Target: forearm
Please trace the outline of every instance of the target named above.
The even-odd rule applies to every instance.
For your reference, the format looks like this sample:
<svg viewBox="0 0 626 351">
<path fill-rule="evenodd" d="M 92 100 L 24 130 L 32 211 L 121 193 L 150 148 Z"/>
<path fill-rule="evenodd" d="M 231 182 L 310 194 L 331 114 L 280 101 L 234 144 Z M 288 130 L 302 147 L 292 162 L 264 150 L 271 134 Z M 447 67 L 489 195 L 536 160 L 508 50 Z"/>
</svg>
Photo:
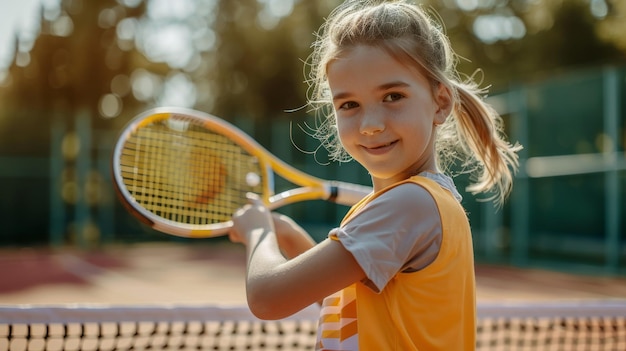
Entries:
<svg viewBox="0 0 626 351">
<path fill-rule="evenodd" d="M 278 245 L 286 258 L 291 259 L 312 248 L 316 243 L 306 231 L 296 223 L 288 217 L 286 216 L 274 213 L 274 223 L 276 227 Z"/>
<path fill-rule="evenodd" d="M 273 228 L 269 227 L 262 227 L 252 230 L 248 237 L 247 254 L 247 282 L 249 287 L 258 281 L 270 278 L 267 276 L 272 274 L 274 268 L 286 261 L 282 254 Z"/>
<path fill-rule="evenodd" d="M 297 290 L 306 286 L 300 283 L 294 283 L 294 279 L 299 281 L 301 277 L 310 276 L 306 274 L 296 273 L 294 269 L 299 265 L 292 259 L 311 249 L 316 243 L 305 230 L 288 218 L 284 218 L 279 222 L 274 221 L 275 227 L 254 229 L 249 236 L 248 255 L 248 273 L 246 281 L 246 286 L 248 305 L 253 313 L 258 317 L 264 319 L 273 319 L 282 318 L 294 313 L 316 300 L 302 302 Z M 305 288 L 309 294 L 310 289 Z"/>
<path fill-rule="evenodd" d="M 254 230 L 249 237 L 249 243 L 247 247 L 248 259 L 246 282 L 246 290 L 248 305 L 253 314 L 262 319 L 277 319 L 294 312 L 288 307 L 289 312 L 285 312 L 285 306 L 283 306 L 287 301 L 282 294 L 289 290 L 283 278 L 284 271 L 284 266 L 288 261 L 281 253 L 275 233 L 267 228 L 259 228 Z"/>
</svg>

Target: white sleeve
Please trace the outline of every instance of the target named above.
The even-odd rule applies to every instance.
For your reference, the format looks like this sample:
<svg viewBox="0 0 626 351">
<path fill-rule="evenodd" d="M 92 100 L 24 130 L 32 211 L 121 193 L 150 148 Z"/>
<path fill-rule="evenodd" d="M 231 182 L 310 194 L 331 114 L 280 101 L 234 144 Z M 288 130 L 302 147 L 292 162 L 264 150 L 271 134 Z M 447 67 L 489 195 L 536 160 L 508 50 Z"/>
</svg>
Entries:
<svg viewBox="0 0 626 351">
<path fill-rule="evenodd" d="M 334 231 L 334 235 L 353 256 L 366 274 L 368 281 L 364 282 L 376 292 L 380 292 L 394 275 L 405 269 L 415 271 L 423 268 L 432 262 L 438 254 L 442 236 L 441 223 L 438 209 L 432 195 L 422 187 L 414 183 L 404 183 L 387 191 L 366 205 L 359 213 L 343 226 Z"/>
</svg>

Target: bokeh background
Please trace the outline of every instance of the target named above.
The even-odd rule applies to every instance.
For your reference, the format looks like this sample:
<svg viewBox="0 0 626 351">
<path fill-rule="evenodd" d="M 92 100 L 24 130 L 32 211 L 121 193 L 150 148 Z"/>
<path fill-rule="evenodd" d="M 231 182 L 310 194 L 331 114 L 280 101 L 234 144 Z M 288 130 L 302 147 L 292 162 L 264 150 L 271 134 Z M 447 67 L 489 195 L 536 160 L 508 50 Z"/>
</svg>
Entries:
<svg viewBox="0 0 626 351">
<path fill-rule="evenodd" d="M 69 248 L 83 252 L 97 252 L 107 247 L 143 243 L 170 243 L 178 245 L 216 244 L 224 239 L 184 240 L 153 231 L 130 216 L 115 197 L 110 178 L 110 155 L 119 130 L 136 114 L 155 106 L 182 106 L 216 114 L 248 132 L 275 154 L 304 171 L 318 176 L 368 184 L 368 176 L 357 164 L 328 162 L 327 154 L 308 133 L 316 121 L 306 109 L 306 60 L 318 26 L 339 0 L 2 0 L 0 8 L 0 247 L 7 250 L 29 248 Z M 503 115 L 510 140 L 525 145 L 511 197 L 502 209 L 464 192 L 464 202 L 472 224 L 477 262 L 486 264 L 565 271 L 583 275 L 626 276 L 626 0 L 424 0 L 422 4 L 441 20 L 459 57 L 458 67 L 463 76 L 476 76 L 490 89 L 487 98 Z M 339 222 L 348 208 L 317 201 L 280 209 L 303 224 L 318 239 Z M 455 179 L 461 191 L 468 183 L 467 176 L 460 175 Z"/>
</svg>

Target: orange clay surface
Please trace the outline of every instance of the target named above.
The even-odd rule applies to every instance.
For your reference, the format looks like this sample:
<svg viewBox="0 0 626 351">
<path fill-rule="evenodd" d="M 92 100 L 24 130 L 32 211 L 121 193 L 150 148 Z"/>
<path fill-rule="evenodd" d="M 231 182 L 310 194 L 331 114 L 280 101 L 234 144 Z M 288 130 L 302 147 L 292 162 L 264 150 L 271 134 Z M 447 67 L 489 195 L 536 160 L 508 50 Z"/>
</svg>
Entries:
<svg viewBox="0 0 626 351">
<path fill-rule="evenodd" d="M 200 304 L 245 305 L 244 277 L 245 271 L 245 253 L 241 246 L 222 241 L 204 242 L 198 245 L 182 244 L 142 244 L 106 247 L 102 249 L 86 251 L 71 249 L 50 249 L 6 248 L 0 249 L 0 305 L 29 304 L 41 305 L 74 303 L 81 304 L 114 304 L 118 305 L 157 304 Z M 537 301 L 575 299 L 610 299 L 626 297 L 626 277 L 614 277 L 566 274 L 560 272 L 487 265 L 476 265 L 478 302 L 519 301 Z"/>
</svg>

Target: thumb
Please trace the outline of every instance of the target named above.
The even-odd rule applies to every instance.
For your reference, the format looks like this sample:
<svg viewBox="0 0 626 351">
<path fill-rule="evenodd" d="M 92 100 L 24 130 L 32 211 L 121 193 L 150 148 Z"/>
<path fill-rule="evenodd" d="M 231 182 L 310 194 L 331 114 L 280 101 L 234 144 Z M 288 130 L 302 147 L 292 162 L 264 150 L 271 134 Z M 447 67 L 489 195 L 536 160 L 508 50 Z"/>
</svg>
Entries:
<svg viewBox="0 0 626 351">
<path fill-rule="evenodd" d="M 251 192 L 247 192 L 246 195 L 246 197 L 249 203 L 253 205 L 264 206 L 263 202 L 258 194 Z"/>
</svg>

